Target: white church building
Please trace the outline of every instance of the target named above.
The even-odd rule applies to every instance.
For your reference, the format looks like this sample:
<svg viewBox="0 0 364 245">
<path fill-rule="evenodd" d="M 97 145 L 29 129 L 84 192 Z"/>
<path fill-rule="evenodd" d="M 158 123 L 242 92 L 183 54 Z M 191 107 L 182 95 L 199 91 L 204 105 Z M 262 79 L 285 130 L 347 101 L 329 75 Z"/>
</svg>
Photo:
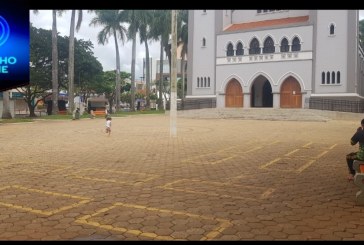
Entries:
<svg viewBox="0 0 364 245">
<path fill-rule="evenodd" d="M 364 112 L 364 53 L 359 44 L 359 10 L 189 10 L 187 89 L 184 109 L 214 107 L 220 108 L 237 107 L 247 108 L 258 107 L 287 108 L 309 108 L 360 112 Z"/>
</svg>

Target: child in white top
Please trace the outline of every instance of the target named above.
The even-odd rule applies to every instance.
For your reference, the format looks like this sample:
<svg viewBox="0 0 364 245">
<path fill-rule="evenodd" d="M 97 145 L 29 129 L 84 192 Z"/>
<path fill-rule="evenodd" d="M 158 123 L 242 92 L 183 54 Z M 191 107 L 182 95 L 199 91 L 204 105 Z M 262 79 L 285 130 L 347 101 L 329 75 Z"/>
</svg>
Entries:
<svg viewBox="0 0 364 245">
<path fill-rule="evenodd" d="M 111 117 L 107 117 L 106 122 L 106 134 L 107 132 L 110 136 L 111 130 L 111 119 L 112 121 Z"/>
</svg>

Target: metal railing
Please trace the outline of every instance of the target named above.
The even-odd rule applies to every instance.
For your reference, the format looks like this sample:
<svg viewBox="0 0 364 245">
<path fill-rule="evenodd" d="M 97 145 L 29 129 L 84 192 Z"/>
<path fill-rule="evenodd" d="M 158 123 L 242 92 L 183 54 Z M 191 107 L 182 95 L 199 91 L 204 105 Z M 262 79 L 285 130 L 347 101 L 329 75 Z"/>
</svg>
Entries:
<svg viewBox="0 0 364 245">
<path fill-rule="evenodd" d="M 177 103 L 177 110 L 184 110 L 195 109 L 212 108 L 216 108 L 216 99 L 186 99 L 184 100 L 178 100 Z M 169 100 L 166 104 L 166 110 L 168 110 L 170 109 Z"/>
<path fill-rule="evenodd" d="M 348 112 L 359 113 L 363 113 L 364 111 L 364 100 L 359 101 L 351 100 L 326 99 L 322 98 L 310 98 L 309 101 L 309 108 L 312 109 L 324 110 L 335 111 Z"/>
</svg>

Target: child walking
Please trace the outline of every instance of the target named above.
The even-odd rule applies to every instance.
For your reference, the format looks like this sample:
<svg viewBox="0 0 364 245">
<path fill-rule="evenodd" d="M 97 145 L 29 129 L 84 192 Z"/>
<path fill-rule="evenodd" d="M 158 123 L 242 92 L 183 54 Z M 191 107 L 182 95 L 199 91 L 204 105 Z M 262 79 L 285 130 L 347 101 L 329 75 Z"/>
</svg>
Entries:
<svg viewBox="0 0 364 245">
<path fill-rule="evenodd" d="M 107 117 L 106 122 L 106 128 L 105 132 L 108 133 L 109 136 L 111 132 L 111 119 L 112 121 L 111 117 Z"/>
</svg>

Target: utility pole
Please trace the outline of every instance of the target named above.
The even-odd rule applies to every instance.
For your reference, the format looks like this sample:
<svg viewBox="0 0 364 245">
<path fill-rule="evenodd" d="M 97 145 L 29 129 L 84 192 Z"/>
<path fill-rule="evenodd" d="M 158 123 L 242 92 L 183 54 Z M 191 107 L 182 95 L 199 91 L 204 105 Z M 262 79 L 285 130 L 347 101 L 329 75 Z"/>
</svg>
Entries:
<svg viewBox="0 0 364 245">
<path fill-rule="evenodd" d="M 175 137 L 177 136 L 177 130 L 176 126 L 177 116 L 177 10 L 172 10 L 171 13 L 171 34 L 172 38 L 171 43 L 171 87 L 170 108 L 170 136 Z"/>
</svg>

